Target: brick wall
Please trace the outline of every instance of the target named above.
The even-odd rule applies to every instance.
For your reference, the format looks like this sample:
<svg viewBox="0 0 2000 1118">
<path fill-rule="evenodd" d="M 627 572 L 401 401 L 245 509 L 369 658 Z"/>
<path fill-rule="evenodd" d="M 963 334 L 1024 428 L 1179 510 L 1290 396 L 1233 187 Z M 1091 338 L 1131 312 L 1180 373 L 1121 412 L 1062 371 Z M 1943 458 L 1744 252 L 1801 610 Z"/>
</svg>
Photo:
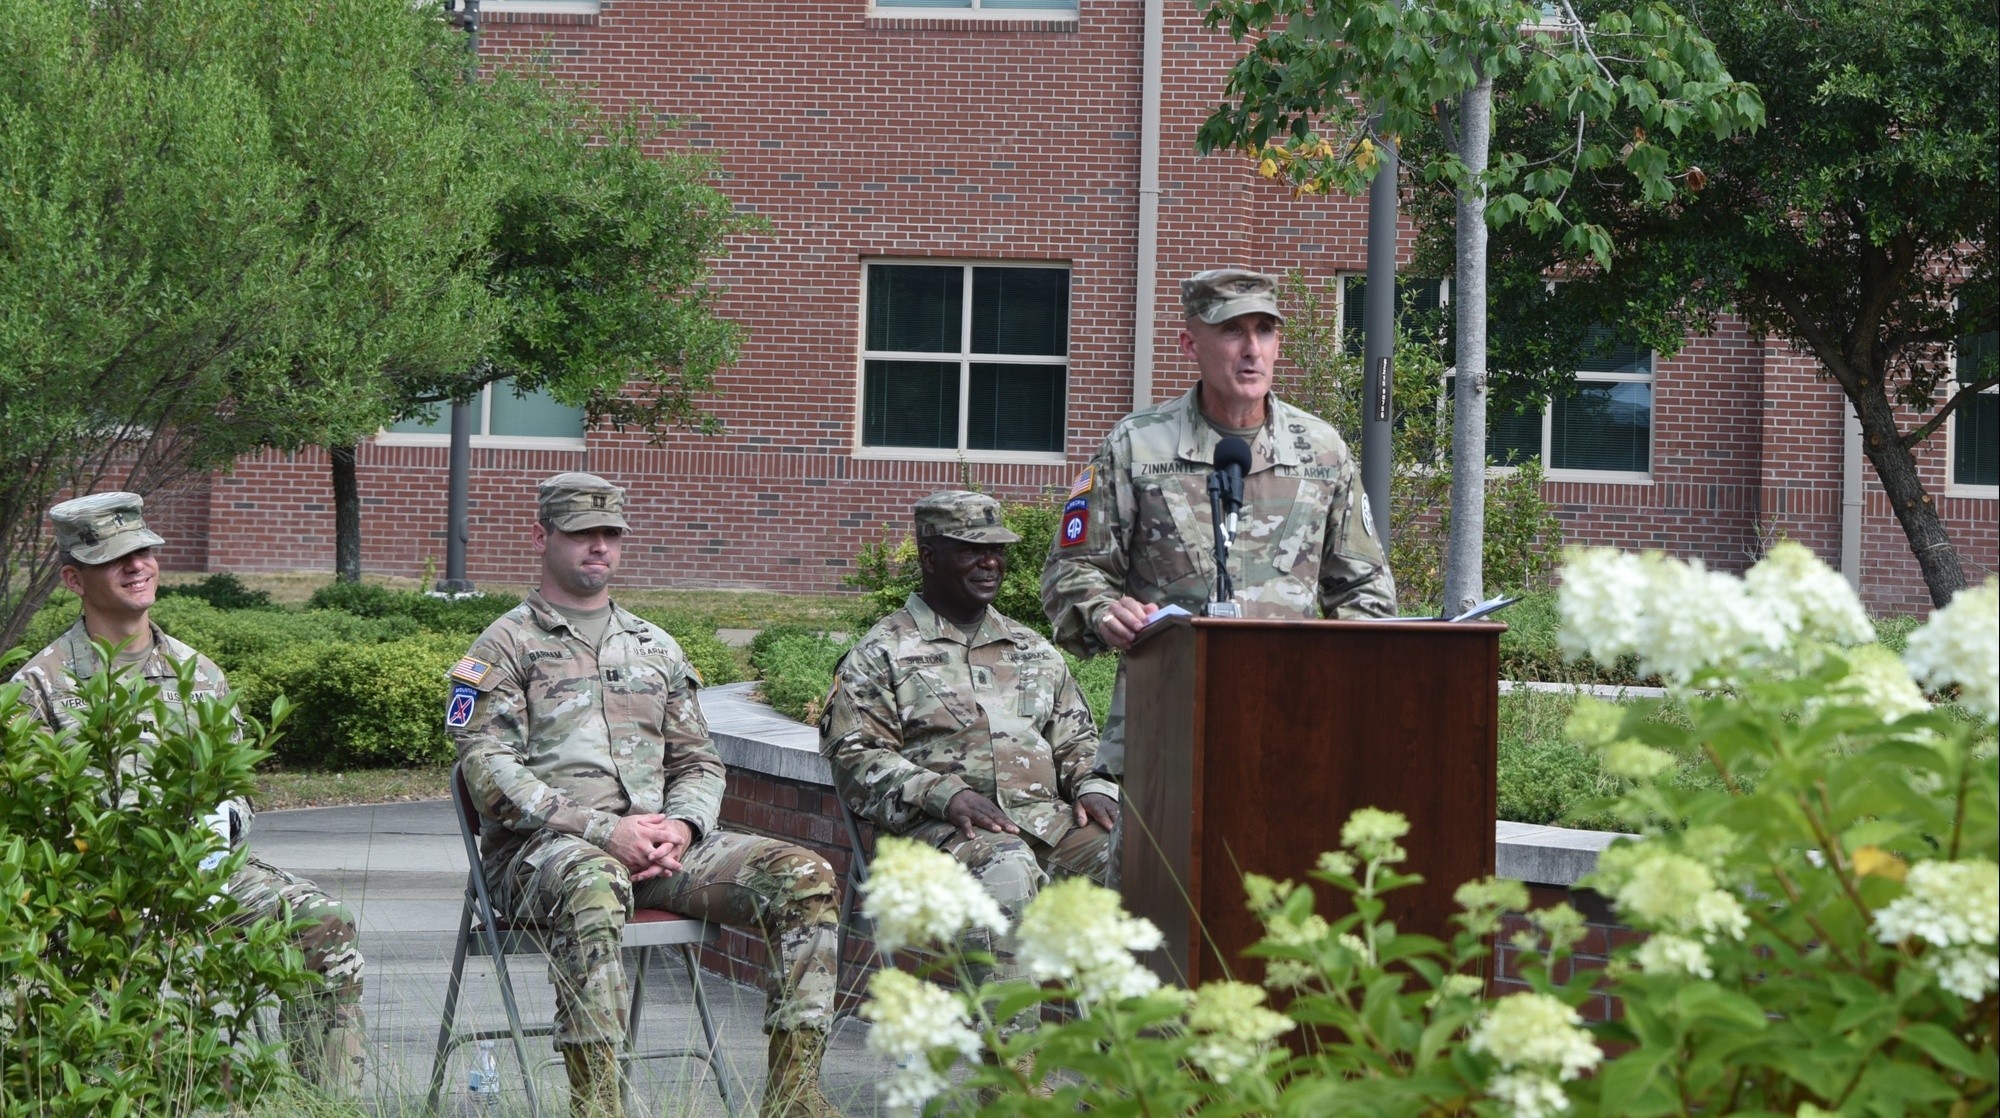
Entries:
<svg viewBox="0 0 2000 1118">
<path fill-rule="evenodd" d="M 1618 923 L 1603 895 L 1588 889 L 1530 885 L 1530 909 L 1543 909 L 1567 902 L 1586 918 L 1586 930 L 1569 957 L 1556 965 L 1549 976 L 1555 983 L 1565 983 L 1581 972 L 1603 972 L 1613 949 L 1643 941 L 1645 934 Z M 1520 933 L 1535 934 L 1535 928 L 1524 914 L 1505 914 L 1494 942 L 1494 972 L 1488 988 L 1493 997 L 1532 989 L 1521 974 L 1522 951 L 1508 942 Z M 1598 991 L 1578 1009 L 1586 1021 L 1604 1022 L 1620 1014 L 1620 1002 L 1609 994 Z"/>
<path fill-rule="evenodd" d="M 1063 484 L 1132 401 L 1142 4 L 1084 0 L 1078 20 L 1030 23 L 868 19 L 864 0 L 786 0 L 747 7 L 664 0 L 606 0 L 598 17 L 508 15 L 489 19 L 481 49 L 491 57 L 531 57 L 610 103 L 688 120 L 665 144 L 714 157 L 738 207 L 766 218 L 769 232 L 737 238 L 718 270 L 721 312 L 746 327 L 741 361 L 722 372 L 708 406 L 726 427 L 717 437 L 670 432 L 656 448 L 637 433 L 592 432 L 580 451 L 475 450 L 468 571 L 475 580 L 525 582 L 532 576 L 525 544 L 535 479 L 561 469 L 593 469 L 628 487 L 638 528 L 622 577 L 629 584 L 837 590 L 854 554 L 926 492 L 967 480 L 1014 498 Z M 1740 570 L 1780 531 L 1838 561 L 1842 401 L 1805 361 L 1727 321 L 1656 370 L 1654 474 L 1649 484 L 1562 480 L 1547 487 L 1571 541 L 1662 548 Z M 878 257 L 1066 262 L 1072 273 L 1067 466 L 883 460 L 856 454 L 861 262 Z M 1365 267 L 1365 205 L 1349 198 L 1295 200 L 1233 156 L 1196 157 L 1192 143 L 1235 50 L 1223 35 L 1203 29 L 1193 5 L 1166 6 L 1153 397 L 1185 391 L 1195 372 L 1177 350 L 1179 277 L 1226 262 L 1327 277 Z M 246 458 L 213 486 L 205 520 L 193 509 L 174 529 L 208 541 L 172 561 L 184 569 L 275 570 L 331 567 L 332 517 L 324 458 L 313 453 Z M 444 557 L 445 449 L 363 446 L 357 462 L 364 503 L 364 566 L 379 573 L 415 576 Z M 1928 600 L 1900 532 L 1876 494 L 1865 519 L 1863 593 L 1878 611 L 1922 612 Z M 1922 452 L 1955 541 L 1976 574 L 2000 565 L 1994 501 L 1943 496 L 1942 440 Z"/>
</svg>

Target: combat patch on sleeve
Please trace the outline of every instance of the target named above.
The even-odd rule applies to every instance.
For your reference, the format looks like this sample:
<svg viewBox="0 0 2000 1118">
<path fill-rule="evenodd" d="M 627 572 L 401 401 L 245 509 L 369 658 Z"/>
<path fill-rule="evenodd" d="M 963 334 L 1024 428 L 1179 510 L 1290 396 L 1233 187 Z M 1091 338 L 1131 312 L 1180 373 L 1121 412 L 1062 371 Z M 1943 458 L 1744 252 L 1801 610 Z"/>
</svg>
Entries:
<svg viewBox="0 0 2000 1118">
<path fill-rule="evenodd" d="M 1094 465 L 1087 465 L 1077 476 L 1070 491 L 1068 496 L 1073 499 L 1081 496 L 1091 491 L 1094 487 Z"/>
<path fill-rule="evenodd" d="M 1060 546 L 1065 548 L 1084 544 L 1088 535 L 1089 503 L 1087 499 L 1082 497 L 1074 497 L 1067 502 L 1060 523 Z"/>
<path fill-rule="evenodd" d="M 475 702 L 479 693 L 474 687 L 463 683 L 455 683 L 452 687 L 448 700 L 445 721 L 448 728 L 462 728 L 468 725 L 471 720 Z"/>
<path fill-rule="evenodd" d="M 492 669 L 492 664 L 468 655 L 459 660 L 448 673 L 449 677 L 477 687 L 481 684 Z"/>
</svg>

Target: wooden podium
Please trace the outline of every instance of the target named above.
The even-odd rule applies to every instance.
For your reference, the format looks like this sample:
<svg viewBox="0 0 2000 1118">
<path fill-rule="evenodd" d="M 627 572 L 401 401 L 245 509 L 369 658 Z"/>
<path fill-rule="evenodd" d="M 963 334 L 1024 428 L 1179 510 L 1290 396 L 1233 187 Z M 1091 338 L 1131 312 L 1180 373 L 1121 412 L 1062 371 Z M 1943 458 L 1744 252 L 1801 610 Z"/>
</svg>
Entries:
<svg viewBox="0 0 2000 1118">
<path fill-rule="evenodd" d="M 1338 849 L 1340 828 L 1354 809 L 1371 806 L 1403 813 L 1413 828 L 1401 842 L 1410 855 L 1397 869 L 1425 876 L 1425 883 L 1389 894 L 1387 915 L 1401 929 L 1449 938 L 1455 888 L 1494 871 L 1498 702 L 1498 637 L 1506 626 L 1496 623 L 1245 620 L 1172 619 L 1145 633 L 1128 654 L 1122 885 L 1126 908 L 1161 927 L 1166 945 L 1146 960 L 1163 979 L 1191 987 L 1226 976 L 1261 982 L 1262 964 L 1240 954 L 1263 935 L 1260 922 L 1246 909 L 1241 879 L 1245 871 L 1303 883 L 1322 851 Z M 1331 886 L 1310 881 L 1329 919 L 1350 909 Z"/>
</svg>

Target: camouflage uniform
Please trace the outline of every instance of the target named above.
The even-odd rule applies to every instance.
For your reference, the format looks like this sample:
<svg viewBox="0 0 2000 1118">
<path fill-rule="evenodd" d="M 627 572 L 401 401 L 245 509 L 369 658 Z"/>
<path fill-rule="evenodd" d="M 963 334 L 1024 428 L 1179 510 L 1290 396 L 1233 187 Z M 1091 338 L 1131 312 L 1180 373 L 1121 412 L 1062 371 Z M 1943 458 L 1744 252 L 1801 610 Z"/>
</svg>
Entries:
<svg viewBox="0 0 2000 1118">
<path fill-rule="evenodd" d="M 1174 604 L 1198 615 L 1212 596 L 1215 577 L 1211 507 L 1206 487 L 1221 434 L 1200 414 L 1198 385 L 1180 398 L 1121 419 L 1076 481 L 1042 575 L 1042 598 L 1057 644 L 1085 657 L 1107 650 L 1094 623 L 1121 595 L 1161 606 Z M 1250 442 L 1252 458 L 1229 562 L 1236 601 L 1247 618 L 1394 616 L 1395 587 L 1351 457 L 1332 425 L 1269 396 L 1265 422 Z M 1098 758 L 1100 772 L 1123 773 L 1125 673 L 1121 664 Z"/>
<path fill-rule="evenodd" d="M 767 977 L 766 1030 L 826 1030 L 834 991 L 836 919 L 834 872 L 823 858 L 788 843 L 718 830 L 725 773 L 696 700 L 697 679 L 674 640 L 661 629 L 614 605 L 602 645 L 595 651 L 538 592 L 487 628 L 455 670 L 446 716 L 474 801 L 487 825 L 481 832 L 482 863 L 503 907 L 520 919 L 548 924 L 551 979 L 558 989 L 557 1045 L 567 1047 L 623 1042 L 629 993 L 618 946 L 624 922 L 636 907 L 659 907 L 712 922 L 757 928 L 771 945 L 776 967 Z M 678 872 L 632 884 L 627 868 L 603 849 L 621 816 L 660 812 L 689 824 L 695 839 Z"/>
<path fill-rule="evenodd" d="M 1039 634 L 988 608 L 970 635 L 940 617 L 921 596 L 913 593 L 901 609 L 880 620 L 843 658 L 820 722 L 821 750 L 830 762 L 837 790 L 851 810 L 883 830 L 936 846 L 957 857 L 990 891 L 1014 925 L 1049 873 L 1105 880 L 1110 833 L 1093 823 L 1078 827 L 1073 804 L 1088 792 L 1118 799 L 1117 783 L 1093 774 L 1097 742 L 1095 720 L 1059 652 Z M 1022 831 L 1018 836 L 978 829 L 969 840 L 945 817 L 951 798 L 968 789 L 987 797 Z M 992 505 L 992 499 L 972 494 L 938 494 L 919 505 L 919 535 L 927 505 Z M 991 944 L 982 937 L 965 945 L 1000 955 L 1005 977 L 1013 976 L 1011 940 Z"/>
<path fill-rule="evenodd" d="M 323 988 L 280 1007 L 280 1026 L 294 1066 L 311 1082 L 345 1093 L 357 1085 L 364 1059 L 366 1038 L 362 1009 L 362 960 L 352 913 L 311 882 L 250 856 L 225 886 L 240 908 L 229 923 L 243 927 L 262 919 L 303 921 L 291 938 L 309 969 L 326 980 Z M 25 685 L 21 698 L 39 720 L 57 732 L 75 729 L 82 701 L 77 695 L 77 682 L 101 670 L 101 662 L 81 620 L 26 664 L 14 678 Z M 218 698 L 229 693 L 225 676 L 212 661 L 153 625 L 151 651 L 133 668 L 146 682 L 158 687 L 163 701 L 177 712 L 187 700 Z M 224 806 L 233 817 L 229 842 L 234 847 L 246 837 L 252 812 L 247 801 L 235 800 Z M 184 698 L 175 664 L 193 660 L 195 689 Z M 155 740 L 150 732 L 144 732 L 142 744 Z M 137 771 L 144 772 L 143 753 Z"/>
</svg>

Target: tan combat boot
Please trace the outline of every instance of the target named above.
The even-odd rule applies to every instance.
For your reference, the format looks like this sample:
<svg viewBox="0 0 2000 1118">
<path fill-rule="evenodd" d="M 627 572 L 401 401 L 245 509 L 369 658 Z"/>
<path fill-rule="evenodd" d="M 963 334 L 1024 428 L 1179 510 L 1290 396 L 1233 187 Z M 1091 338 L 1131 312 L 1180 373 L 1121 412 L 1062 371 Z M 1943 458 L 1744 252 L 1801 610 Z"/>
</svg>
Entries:
<svg viewBox="0 0 2000 1118">
<path fill-rule="evenodd" d="M 827 1034 L 813 1029 L 775 1030 L 770 1034 L 767 1080 L 758 1118 L 842 1118 L 840 1113 L 824 1095 L 820 1086 L 819 1073 Z"/>
<path fill-rule="evenodd" d="M 570 1084 L 572 1118 L 624 1118 L 621 1094 L 621 1074 L 616 1046 L 607 1043 L 565 1047 L 560 1048 Z"/>
</svg>

